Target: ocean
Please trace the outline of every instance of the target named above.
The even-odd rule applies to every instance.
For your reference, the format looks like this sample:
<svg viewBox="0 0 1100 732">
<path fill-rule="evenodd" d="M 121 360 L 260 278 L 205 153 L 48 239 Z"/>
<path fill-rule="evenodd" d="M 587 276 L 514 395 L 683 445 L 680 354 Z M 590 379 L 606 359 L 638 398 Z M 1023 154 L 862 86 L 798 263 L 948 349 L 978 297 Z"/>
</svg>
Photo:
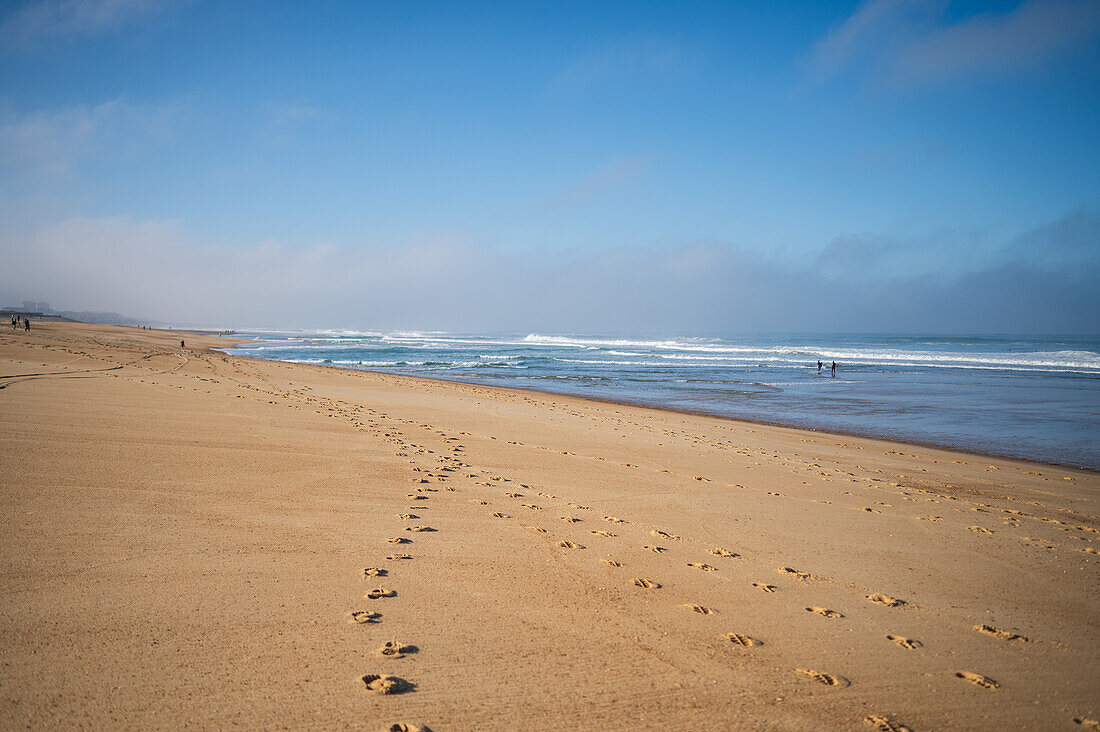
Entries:
<svg viewBox="0 0 1100 732">
<path fill-rule="evenodd" d="M 254 340 L 226 351 L 243 356 L 397 373 L 598 398 L 792 426 L 923 443 L 983 453 L 1100 469 L 1100 337 L 972 336 L 792 336 L 724 338 L 635 338 L 549 334 L 466 334 L 427 332 L 320 331 L 254 331 L 237 334 Z M 828 366 L 837 361 L 835 377 Z M 826 363 L 819 374 L 816 361 Z"/>
</svg>

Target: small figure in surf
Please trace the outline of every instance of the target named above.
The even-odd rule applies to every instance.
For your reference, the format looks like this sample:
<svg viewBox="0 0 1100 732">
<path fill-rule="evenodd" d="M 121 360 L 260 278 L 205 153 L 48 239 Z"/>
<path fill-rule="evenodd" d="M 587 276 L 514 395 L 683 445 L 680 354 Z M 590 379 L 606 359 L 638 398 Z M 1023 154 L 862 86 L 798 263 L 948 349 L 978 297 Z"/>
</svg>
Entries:
<svg viewBox="0 0 1100 732">
<path fill-rule="evenodd" d="M 822 371 L 823 365 L 822 361 L 819 360 L 817 363 L 817 371 L 819 375 L 820 375 Z"/>
<path fill-rule="evenodd" d="M 831 365 L 831 374 L 833 378 L 835 378 L 837 365 L 835 361 L 833 361 Z"/>
</svg>

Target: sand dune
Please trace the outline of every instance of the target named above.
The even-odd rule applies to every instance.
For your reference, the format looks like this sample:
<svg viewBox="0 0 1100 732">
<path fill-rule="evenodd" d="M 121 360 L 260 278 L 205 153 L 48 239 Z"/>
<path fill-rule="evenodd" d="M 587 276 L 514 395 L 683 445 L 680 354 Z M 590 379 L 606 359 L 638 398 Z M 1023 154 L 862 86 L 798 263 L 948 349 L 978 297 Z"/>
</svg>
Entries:
<svg viewBox="0 0 1100 732">
<path fill-rule="evenodd" d="M 0 331 L 0 454 L 4 506 L 0 606 L 3 727 L 316 727 L 468 729 L 792 729 L 1097 728 L 1100 717 L 1100 478 L 1094 473 L 913 446 L 486 387 L 238 358 L 207 350 L 224 339 L 164 332 L 45 322 L 30 333 Z"/>
</svg>

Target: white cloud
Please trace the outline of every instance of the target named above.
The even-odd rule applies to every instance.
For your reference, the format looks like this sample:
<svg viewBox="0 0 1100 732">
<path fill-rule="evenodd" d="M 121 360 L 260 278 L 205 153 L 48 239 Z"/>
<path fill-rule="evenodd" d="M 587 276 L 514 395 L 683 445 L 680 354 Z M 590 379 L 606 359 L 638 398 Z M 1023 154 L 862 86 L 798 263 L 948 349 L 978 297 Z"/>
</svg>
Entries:
<svg viewBox="0 0 1100 732">
<path fill-rule="evenodd" d="M 947 3 L 940 0 L 871 0 L 863 4 L 836 29 L 816 42 L 809 59 L 809 71 L 817 80 L 857 67 L 892 84 L 905 85 L 928 83 L 985 75 L 1004 75 L 1037 69 L 1095 37 L 1100 31 L 1100 3 L 1095 0 L 1027 0 L 1008 12 L 971 15 L 953 22 L 946 18 Z"/>
<path fill-rule="evenodd" d="M 34 0 L 15 10 L 0 23 L 0 38 L 9 44 L 28 44 L 45 39 L 66 36 L 89 36 L 118 31 L 128 24 L 161 12 L 174 5 L 180 5 L 180 0 Z"/>
<path fill-rule="evenodd" d="M 115 99 L 96 105 L 80 105 L 50 110 L 38 110 L 19 115 L 11 114 L 0 116 L 0 179 L 10 185 L 25 187 L 69 176 L 81 161 L 99 154 L 129 155 L 168 135 L 182 109 L 181 103 L 174 101 L 143 104 L 136 104 L 123 99 Z"/>
<path fill-rule="evenodd" d="M 550 197 L 547 202 L 550 208 L 567 208 L 588 201 L 626 186 L 644 176 L 650 166 L 650 159 L 640 156 L 627 156 L 614 158 L 589 171 L 573 184 L 565 187 Z"/>
<path fill-rule="evenodd" d="M 690 61 L 689 55 L 679 43 L 664 39 L 651 37 L 619 40 L 595 49 L 576 59 L 555 76 L 554 85 L 564 87 L 572 87 L 603 83 L 635 74 L 666 74 L 685 67 Z"/>
<path fill-rule="evenodd" d="M 1045 1 L 1032 0 L 1003 15 L 987 13 L 938 29 L 913 41 L 900 49 L 895 60 L 896 72 L 901 78 L 919 81 L 935 81 L 968 75 L 1009 73 L 1041 67 L 1063 51 L 1097 34 L 1100 29 L 1100 3 L 1093 0 Z"/>
<path fill-rule="evenodd" d="M 870 0 L 865 2 L 837 28 L 822 38 L 815 44 L 810 59 L 811 69 L 815 75 L 824 76 L 841 71 L 858 58 L 872 51 L 883 52 L 885 46 L 893 45 L 917 32 L 917 28 L 941 14 L 946 5 L 945 0 Z"/>
</svg>

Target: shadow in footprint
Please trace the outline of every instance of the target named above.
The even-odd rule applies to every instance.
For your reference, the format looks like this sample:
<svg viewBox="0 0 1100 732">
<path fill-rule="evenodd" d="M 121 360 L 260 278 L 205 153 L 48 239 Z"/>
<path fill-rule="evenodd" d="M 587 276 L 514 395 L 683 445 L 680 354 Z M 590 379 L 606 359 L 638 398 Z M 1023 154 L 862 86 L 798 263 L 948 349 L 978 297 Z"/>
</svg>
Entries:
<svg viewBox="0 0 1100 732">
<path fill-rule="evenodd" d="M 402 658 L 406 655 L 416 654 L 420 649 L 415 645 L 405 644 L 398 641 L 388 641 L 376 650 L 376 654 L 381 656 L 395 658 Z"/>
<path fill-rule="evenodd" d="M 394 676 L 384 675 L 368 674 L 361 677 L 362 681 L 368 690 L 372 692 L 386 695 L 404 693 L 415 691 L 416 685 L 404 679 Z"/>
</svg>

